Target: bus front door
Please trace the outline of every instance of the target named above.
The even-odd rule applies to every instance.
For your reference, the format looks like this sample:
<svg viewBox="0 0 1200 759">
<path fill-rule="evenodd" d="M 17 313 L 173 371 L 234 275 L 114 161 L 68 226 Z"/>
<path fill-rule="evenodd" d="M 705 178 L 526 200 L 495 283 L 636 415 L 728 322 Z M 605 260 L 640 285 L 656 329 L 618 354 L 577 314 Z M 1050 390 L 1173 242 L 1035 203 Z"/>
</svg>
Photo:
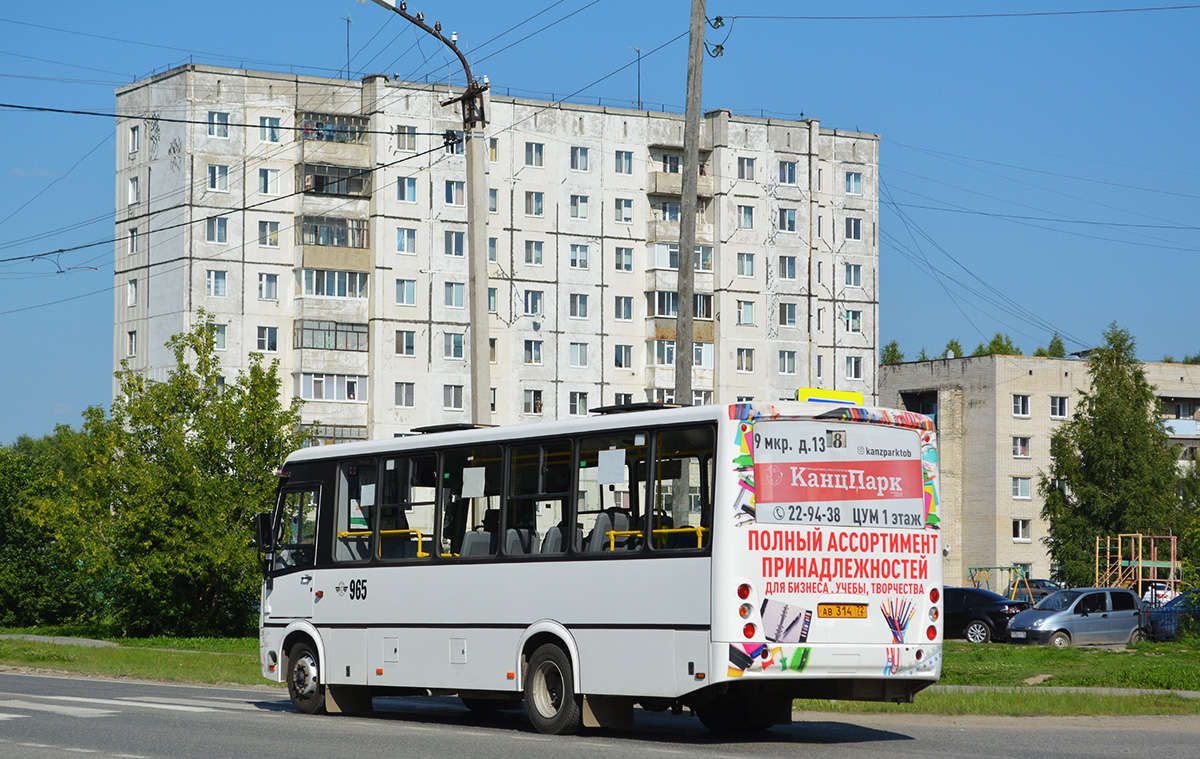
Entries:
<svg viewBox="0 0 1200 759">
<path fill-rule="evenodd" d="M 273 553 L 271 561 L 271 579 L 264 599 L 267 618 L 277 620 L 311 618 L 314 600 L 313 589 L 317 518 L 317 508 L 320 493 L 317 487 L 281 491 L 275 526 Z"/>
</svg>

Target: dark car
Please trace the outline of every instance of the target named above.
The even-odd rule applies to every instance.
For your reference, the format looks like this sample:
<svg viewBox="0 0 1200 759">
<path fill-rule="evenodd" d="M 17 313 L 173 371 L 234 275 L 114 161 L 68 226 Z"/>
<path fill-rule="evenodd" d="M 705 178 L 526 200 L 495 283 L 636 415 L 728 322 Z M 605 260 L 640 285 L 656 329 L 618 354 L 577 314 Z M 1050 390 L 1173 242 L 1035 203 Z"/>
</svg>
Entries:
<svg viewBox="0 0 1200 759">
<path fill-rule="evenodd" d="M 1063 589 L 1059 584 L 1047 579 L 1028 578 L 1015 581 L 1009 587 L 1005 594 L 1007 597 L 1022 600 L 1026 600 L 1036 603 L 1053 592 Z"/>
<path fill-rule="evenodd" d="M 944 637 L 949 638 L 963 638 L 973 643 L 983 643 L 993 640 L 1001 641 L 1006 639 L 1009 620 L 1017 614 L 1030 606 L 1027 601 L 1015 601 L 989 590 L 970 587 L 946 587 L 945 592 L 944 619 Z"/>
<path fill-rule="evenodd" d="M 1200 590 L 1192 590 L 1181 594 L 1159 607 L 1148 609 L 1146 613 L 1151 637 L 1156 641 L 1177 640 L 1182 628 L 1200 623 Z"/>
</svg>

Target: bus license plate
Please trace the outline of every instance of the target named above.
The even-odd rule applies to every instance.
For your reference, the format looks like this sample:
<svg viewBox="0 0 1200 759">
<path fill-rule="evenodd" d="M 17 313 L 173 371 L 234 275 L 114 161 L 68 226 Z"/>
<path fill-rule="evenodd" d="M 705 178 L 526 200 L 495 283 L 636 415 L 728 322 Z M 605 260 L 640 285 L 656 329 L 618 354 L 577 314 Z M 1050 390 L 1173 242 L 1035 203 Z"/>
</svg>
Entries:
<svg viewBox="0 0 1200 759">
<path fill-rule="evenodd" d="M 818 617 L 823 618 L 852 618 L 863 619 L 867 618 L 867 604 L 818 604 Z"/>
</svg>

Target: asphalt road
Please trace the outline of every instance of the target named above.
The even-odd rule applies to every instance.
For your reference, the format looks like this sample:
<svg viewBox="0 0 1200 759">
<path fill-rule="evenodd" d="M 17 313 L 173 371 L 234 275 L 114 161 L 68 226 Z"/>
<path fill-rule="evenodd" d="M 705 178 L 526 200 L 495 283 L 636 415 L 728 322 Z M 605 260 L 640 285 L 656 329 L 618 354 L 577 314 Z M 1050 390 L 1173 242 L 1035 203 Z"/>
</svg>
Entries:
<svg viewBox="0 0 1200 759">
<path fill-rule="evenodd" d="M 295 713 L 279 690 L 187 686 L 0 673 L 0 758 L 57 759 L 86 757 L 132 759 L 191 759 L 332 757 L 336 759 L 478 757 L 525 759 L 570 759 L 604 753 L 605 759 L 632 759 L 786 757 L 967 757 L 971 759 L 1143 757 L 1195 759 L 1200 753 L 1200 720 L 1190 717 L 1080 718 L 959 718 L 922 715 L 846 717 L 815 713 L 796 714 L 794 723 L 744 740 L 712 736 L 692 717 L 638 712 L 634 731 L 594 731 L 570 738 L 536 734 L 522 712 L 509 712 L 485 719 L 468 712 L 454 699 L 376 699 L 376 712 L 368 717 L 306 716 Z"/>
</svg>

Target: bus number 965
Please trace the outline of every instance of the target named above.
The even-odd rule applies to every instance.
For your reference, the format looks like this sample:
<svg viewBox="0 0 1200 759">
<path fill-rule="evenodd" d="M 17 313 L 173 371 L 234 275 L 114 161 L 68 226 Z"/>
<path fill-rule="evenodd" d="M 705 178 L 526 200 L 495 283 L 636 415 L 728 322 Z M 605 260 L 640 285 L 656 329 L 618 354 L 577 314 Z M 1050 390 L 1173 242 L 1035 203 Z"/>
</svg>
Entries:
<svg viewBox="0 0 1200 759">
<path fill-rule="evenodd" d="M 365 600 L 367 596 L 367 579 L 356 579 L 349 582 L 349 596 L 351 600 Z"/>
</svg>

